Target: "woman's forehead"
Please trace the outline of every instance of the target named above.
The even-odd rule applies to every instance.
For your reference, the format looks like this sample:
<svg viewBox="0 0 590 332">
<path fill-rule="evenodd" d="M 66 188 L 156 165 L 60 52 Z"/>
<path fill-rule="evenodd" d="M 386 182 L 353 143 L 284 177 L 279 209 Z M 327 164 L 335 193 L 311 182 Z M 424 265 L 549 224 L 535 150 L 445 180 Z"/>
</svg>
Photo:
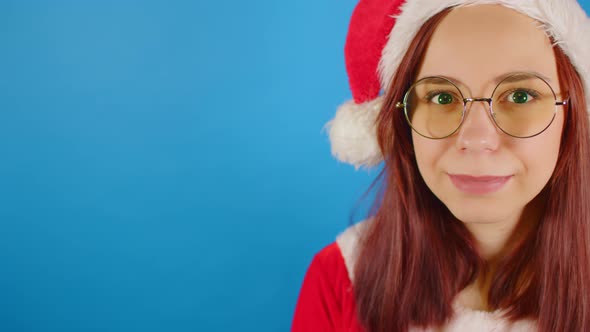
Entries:
<svg viewBox="0 0 590 332">
<path fill-rule="evenodd" d="M 513 10 L 499 5 L 479 5 L 455 8 L 444 18 L 436 29 L 427 48 L 417 78 L 439 75 L 453 77 L 476 89 L 485 84 L 493 85 L 497 77 L 513 72 L 536 72 L 552 81 L 557 81 L 557 71 L 554 54 L 550 40 L 540 26 L 539 22 Z"/>
</svg>

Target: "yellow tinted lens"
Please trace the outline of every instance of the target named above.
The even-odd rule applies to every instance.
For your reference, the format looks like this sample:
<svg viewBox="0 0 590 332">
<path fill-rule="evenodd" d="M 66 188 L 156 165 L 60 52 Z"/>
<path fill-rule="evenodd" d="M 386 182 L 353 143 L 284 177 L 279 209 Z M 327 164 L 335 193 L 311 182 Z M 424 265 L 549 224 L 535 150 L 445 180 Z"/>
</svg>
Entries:
<svg viewBox="0 0 590 332">
<path fill-rule="evenodd" d="M 461 123 L 464 105 L 461 93 L 453 84 L 446 80 L 441 78 L 427 78 L 419 81 L 409 90 L 405 100 L 406 106 L 406 114 L 408 121 L 414 130 L 423 136 L 434 138 L 442 138 L 450 135 L 457 130 Z"/>
<path fill-rule="evenodd" d="M 541 132 L 551 124 L 555 113 L 555 104 L 556 100 L 553 90 L 544 80 L 532 75 L 519 74 L 510 77 L 501 82 L 495 90 L 492 97 L 492 106 L 493 116 L 496 123 L 502 130 L 510 135 L 521 137 L 528 137 L 533 136 Z"/>
</svg>

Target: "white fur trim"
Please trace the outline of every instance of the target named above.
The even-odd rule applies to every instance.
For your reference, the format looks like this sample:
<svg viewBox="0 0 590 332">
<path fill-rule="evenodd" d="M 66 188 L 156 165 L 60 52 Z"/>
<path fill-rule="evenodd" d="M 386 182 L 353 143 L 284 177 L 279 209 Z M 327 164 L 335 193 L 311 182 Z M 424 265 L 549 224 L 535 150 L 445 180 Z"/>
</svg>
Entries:
<svg viewBox="0 0 590 332">
<path fill-rule="evenodd" d="M 521 332 L 527 332 L 538 331 L 538 326 L 535 320 L 529 319 L 523 319 L 513 323 L 502 317 L 506 310 L 499 310 L 492 312 L 488 312 L 470 309 L 463 307 L 455 302 L 453 306 L 455 314 L 449 323 L 444 326 L 443 331 L 456 332 L 487 331 Z"/>
<path fill-rule="evenodd" d="M 377 140 L 375 121 L 381 107 L 383 97 L 381 96 L 372 101 L 361 104 L 357 104 L 351 100 L 340 106 L 337 111 L 335 118 L 328 122 L 324 128 L 328 130 L 331 143 L 332 154 L 341 161 L 352 164 L 358 169 L 363 166 L 369 168 L 377 165 L 382 159 L 382 155 Z"/>
<path fill-rule="evenodd" d="M 354 225 L 349 227 L 342 233 L 337 237 L 336 241 L 340 250 L 345 263 L 350 280 L 353 281 L 354 279 L 354 270 L 356 262 L 357 256 L 357 252 L 358 242 L 360 238 L 361 234 L 366 228 L 371 219 L 367 219 L 369 220 L 362 221 Z"/>
</svg>

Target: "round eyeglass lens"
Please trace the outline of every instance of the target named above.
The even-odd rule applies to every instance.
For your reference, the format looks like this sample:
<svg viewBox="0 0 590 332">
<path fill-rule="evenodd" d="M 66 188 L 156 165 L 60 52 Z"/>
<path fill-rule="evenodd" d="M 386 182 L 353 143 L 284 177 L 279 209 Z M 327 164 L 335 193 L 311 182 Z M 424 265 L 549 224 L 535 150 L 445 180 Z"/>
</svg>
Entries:
<svg viewBox="0 0 590 332">
<path fill-rule="evenodd" d="M 555 116 L 556 104 L 556 97 L 554 92 L 547 82 L 537 76 L 529 74 L 515 74 L 504 79 L 495 89 L 492 96 L 492 115 L 494 120 L 500 129 L 509 135 L 522 138 L 534 136 L 544 131 L 552 122 Z"/>
<path fill-rule="evenodd" d="M 459 89 L 451 82 L 443 78 L 433 77 L 418 80 L 407 92 L 404 101 L 406 118 L 412 129 L 422 136 L 430 138 L 443 138 L 452 134 L 458 129 L 462 122 L 464 106 L 463 97 Z"/>
</svg>

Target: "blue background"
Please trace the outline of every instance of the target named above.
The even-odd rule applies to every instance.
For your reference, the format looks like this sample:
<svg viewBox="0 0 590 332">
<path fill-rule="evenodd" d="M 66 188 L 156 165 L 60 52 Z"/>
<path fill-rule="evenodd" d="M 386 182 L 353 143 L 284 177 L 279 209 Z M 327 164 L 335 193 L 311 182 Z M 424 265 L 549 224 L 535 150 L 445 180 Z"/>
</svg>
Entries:
<svg viewBox="0 0 590 332">
<path fill-rule="evenodd" d="M 332 241 L 348 224 L 356 203 L 378 172 L 359 172 L 332 159 L 328 140 L 322 129 L 340 103 L 350 98 L 343 60 L 343 47 L 348 21 L 357 0 L 334 1 L 73 1 L 0 1 L 0 331 L 288 331 L 303 276 L 313 254 Z"/>
</svg>

